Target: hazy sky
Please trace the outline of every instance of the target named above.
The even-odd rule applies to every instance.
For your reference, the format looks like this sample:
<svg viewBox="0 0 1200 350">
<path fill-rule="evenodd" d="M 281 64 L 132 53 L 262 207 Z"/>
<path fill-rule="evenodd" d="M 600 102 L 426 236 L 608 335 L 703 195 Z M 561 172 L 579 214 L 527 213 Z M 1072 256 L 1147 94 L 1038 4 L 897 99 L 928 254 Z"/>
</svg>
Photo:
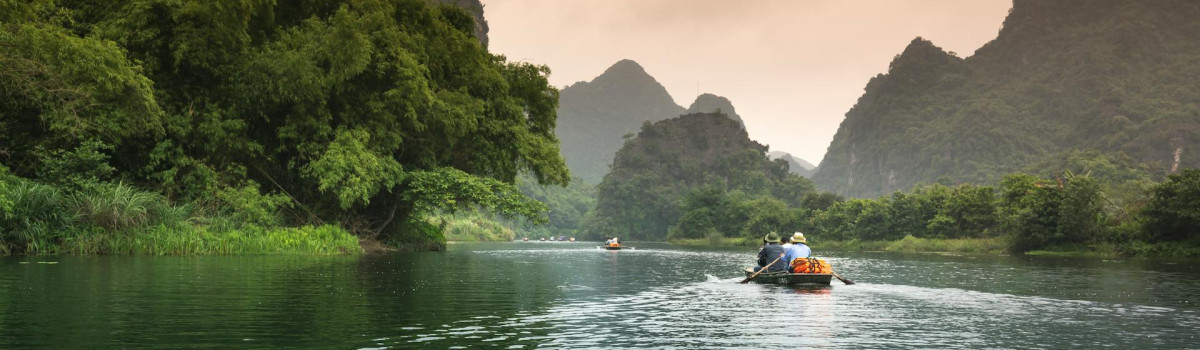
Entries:
<svg viewBox="0 0 1200 350">
<path fill-rule="evenodd" d="M 846 112 L 854 105 L 870 77 L 886 72 L 889 63 L 913 38 L 920 36 L 964 58 L 995 37 L 1012 4 L 1009 0 L 556 0 L 483 0 L 489 26 L 490 50 L 512 59 L 550 66 L 550 83 L 559 87 L 592 79 L 621 58 L 637 61 L 668 90 L 678 104 L 687 108 L 699 93 L 712 93 L 729 98 L 744 121 L 751 138 L 778 150 L 789 152 L 815 164 L 820 162 Z"/>
</svg>

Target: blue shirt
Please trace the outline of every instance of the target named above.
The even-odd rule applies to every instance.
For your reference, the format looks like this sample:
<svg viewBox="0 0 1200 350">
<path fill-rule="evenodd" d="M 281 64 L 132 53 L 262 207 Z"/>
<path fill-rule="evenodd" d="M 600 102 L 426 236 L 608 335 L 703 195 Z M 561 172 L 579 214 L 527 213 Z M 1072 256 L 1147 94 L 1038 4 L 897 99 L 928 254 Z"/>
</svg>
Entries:
<svg viewBox="0 0 1200 350">
<path fill-rule="evenodd" d="M 784 255 L 784 259 L 790 267 L 793 259 L 800 258 L 807 258 L 811 256 L 811 248 L 803 243 L 795 243 L 788 249 L 786 251 Z"/>
</svg>

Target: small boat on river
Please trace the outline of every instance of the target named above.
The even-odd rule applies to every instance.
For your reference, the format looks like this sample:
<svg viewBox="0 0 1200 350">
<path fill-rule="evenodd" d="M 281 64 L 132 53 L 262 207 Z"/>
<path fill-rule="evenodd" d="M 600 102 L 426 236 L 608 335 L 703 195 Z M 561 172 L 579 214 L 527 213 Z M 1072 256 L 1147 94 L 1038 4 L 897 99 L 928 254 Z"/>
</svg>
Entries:
<svg viewBox="0 0 1200 350">
<path fill-rule="evenodd" d="M 834 274 L 812 273 L 799 273 L 777 272 L 762 272 L 749 281 L 751 282 L 761 284 L 798 285 L 830 285 Z M 745 276 L 749 277 L 757 271 L 753 268 L 744 268 Z"/>
</svg>

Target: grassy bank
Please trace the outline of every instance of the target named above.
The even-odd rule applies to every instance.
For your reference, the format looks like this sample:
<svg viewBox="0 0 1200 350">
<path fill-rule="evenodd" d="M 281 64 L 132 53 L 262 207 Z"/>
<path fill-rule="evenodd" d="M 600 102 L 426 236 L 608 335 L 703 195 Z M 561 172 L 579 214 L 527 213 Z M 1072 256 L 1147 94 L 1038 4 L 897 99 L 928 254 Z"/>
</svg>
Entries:
<svg viewBox="0 0 1200 350">
<path fill-rule="evenodd" d="M 930 239 L 907 236 L 903 239 L 890 241 L 882 240 L 810 241 L 810 245 L 816 250 L 849 251 L 877 251 L 923 253 L 937 252 L 942 253 L 986 254 L 1007 254 L 1008 241 L 1002 238 Z M 1105 243 L 1086 245 L 1056 246 L 1024 253 L 1028 255 L 1090 257 L 1105 258 L 1139 256 L 1144 257 L 1179 258 L 1200 258 L 1200 244 L 1191 242 L 1144 243 L 1135 241 L 1131 244 L 1123 245 Z M 716 238 L 712 239 L 673 239 L 668 242 L 672 244 L 688 246 L 757 246 L 761 242 L 743 238 Z"/>
<path fill-rule="evenodd" d="M 710 238 L 688 239 L 683 239 L 677 238 L 668 240 L 668 243 L 676 245 L 689 246 L 756 246 L 760 244 L 760 241 L 753 240 L 745 238 L 717 237 L 708 237 Z"/>
<path fill-rule="evenodd" d="M 878 240 L 868 241 L 859 240 L 839 241 L 822 241 L 818 243 L 812 243 L 815 248 L 830 250 L 855 251 L 921 252 L 969 253 L 974 254 L 1004 254 L 1007 243 L 1003 238 L 979 238 L 945 239 L 917 238 L 910 235 L 899 240 L 889 241 Z"/>
<path fill-rule="evenodd" d="M 865 241 L 861 240 L 839 241 L 810 241 L 809 245 L 815 249 L 841 251 L 883 251 L 906 252 L 938 252 L 992 254 L 1002 254 L 1007 243 L 1001 238 L 973 239 L 927 239 L 908 236 L 902 239 L 893 241 Z M 743 238 L 723 238 L 691 239 L 678 239 L 670 240 L 669 243 L 678 245 L 699 246 L 709 245 L 730 246 L 759 246 L 760 241 Z"/>
<path fill-rule="evenodd" d="M 257 191 L 229 191 L 224 200 L 207 203 L 173 204 L 161 195 L 119 183 L 91 183 L 85 186 L 61 186 L 45 184 L 9 176 L 0 180 L 0 254 L 127 254 L 150 255 L 237 254 L 350 254 L 362 252 L 357 237 L 336 225 L 286 227 L 277 223 L 269 205 L 262 205 Z M 249 206 L 243 209 L 227 202 L 240 202 Z"/>
<path fill-rule="evenodd" d="M 474 210 L 455 213 L 439 213 L 424 220 L 429 224 L 439 228 L 445 236 L 445 241 L 468 242 L 493 241 L 511 241 L 516 237 L 516 233 L 493 217 L 486 217 Z"/>
</svg>

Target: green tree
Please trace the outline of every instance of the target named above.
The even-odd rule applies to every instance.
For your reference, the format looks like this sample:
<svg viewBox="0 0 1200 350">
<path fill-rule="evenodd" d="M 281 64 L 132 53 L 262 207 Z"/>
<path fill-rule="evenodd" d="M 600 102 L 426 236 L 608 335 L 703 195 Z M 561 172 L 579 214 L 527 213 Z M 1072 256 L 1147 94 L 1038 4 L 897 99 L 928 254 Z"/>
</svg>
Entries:
<svg viewBox="0 0 1200 350">
<path fill-rule="evenodd" d="M 1149 202 L 1142 212 L 1146 221 L 1144 227 L 1146 237 L 1155 242 L 1168 241 L 1183 241 L 1190 240 L 1200 237 L 1200 207 L 1196 204 L 1200 202 L 1200 169 L 1185 169 L 1178 174 L 1170 175 L 1166 181 L 1154 187 Z"/>
<path fill-rule="evenodd" d="M 502 214 L 524 215 L 535 221 L 544 220 L 544 206 L 521 195 L 514 185 L 518 173 L 528 173 L 540 184 L 566 185 L 570 179 L 554 136 L 558 91 L 547 83 L 548 67 L 512 62 L 490 53 L 476 39 L 471 15 L 458 7 L 419 0 L 395 0 L 278 2 L 266 0 L 209 1 L 189 0 L 135 0 L 101 4 L 89 1 L 65 0 L 28 3 L 5 1 L 0 8 L 0 106 L 0 160 L 17 174 L 28 178 L 40 173 L 51 181 L 64 176 L 66 167 L 38 159 L 85 160 L 84 156 L 107 155 L 115 177 L 152 187 L 176 201 L 202 200 L 223 192 L 228 202 L 269 202 L 286 197 L 291 204 L 273 206 L 289 226 L 332 221 L 380 238 L 409 237 L 403 230 L 414 229 L 421 240 L 438 237 L 421 224 L 421 216 L 472 201 Z M 112 148 L 86 146 L 92 139 Z"/>
<path fill-rule="evenodd" d="M 1006 176 L 1001 183 L 1001 198 L 1002 226 L 1008 233 L 1010 241 L 1010 250 L 1019 253 L 1043 247 L 1053 242 L 1059 225 L 1060 205 L 1062 201 L 1062 192 L 1056 186 L 1029 175 L 1019 174 Z"/>
</svg>

